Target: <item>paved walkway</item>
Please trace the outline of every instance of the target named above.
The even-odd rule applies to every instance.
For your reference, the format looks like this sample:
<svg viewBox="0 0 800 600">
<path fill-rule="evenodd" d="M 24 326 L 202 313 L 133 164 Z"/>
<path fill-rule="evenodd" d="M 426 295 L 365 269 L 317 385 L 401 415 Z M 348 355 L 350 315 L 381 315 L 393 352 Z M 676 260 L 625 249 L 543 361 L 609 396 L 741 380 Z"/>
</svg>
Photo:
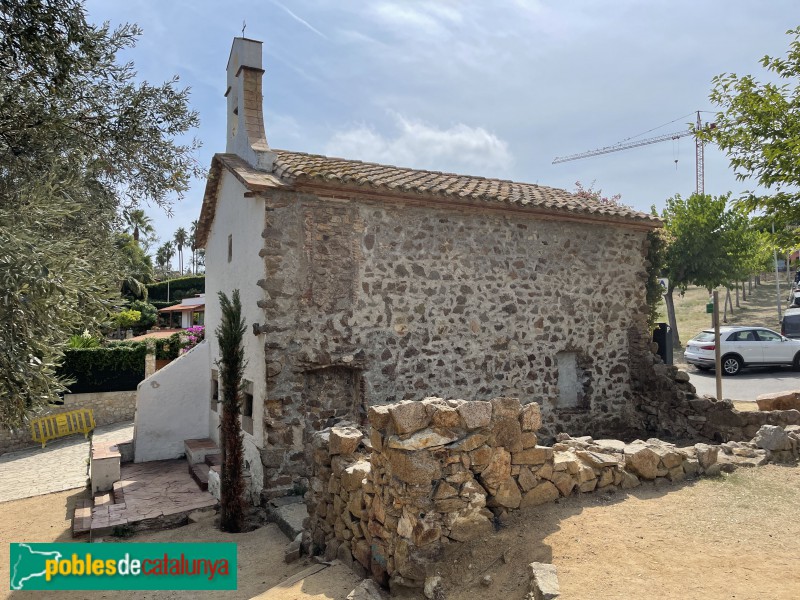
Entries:
<svg viewBox="0 0 800 600">
<path fill-rule="evenodd" d="M 113 503 L 98 504 L 96 499 L 95 506 L 91 511 L 91 529 L 93 534 L 103 535 L 115 527 L 128 526 L 138 529 L 160 528 L 182 524 L 187 514 L 196 510 L 216 507 L 217 501 L 209 492 L 201 490 L 189 474 L 185 458 L 134 464 L 126 464 L 121 466 L 121 479 L 113 484 Z"/>
<path fill-rule="evenodd" d="M 49 442 L 44 449 L 38 447 L 7 453 L 0 456 L 0 502 L 4 502 L 24 498 L 72 489 L 86 487 L 88 475 L 89 442 L 81 435 L 74 435 L 69 437 Z M 95 440 L 117 442 L 125 441 L 133 438 L 133 422 L 125 422 L 96 428 L 94 435 Z"/>
</svg>

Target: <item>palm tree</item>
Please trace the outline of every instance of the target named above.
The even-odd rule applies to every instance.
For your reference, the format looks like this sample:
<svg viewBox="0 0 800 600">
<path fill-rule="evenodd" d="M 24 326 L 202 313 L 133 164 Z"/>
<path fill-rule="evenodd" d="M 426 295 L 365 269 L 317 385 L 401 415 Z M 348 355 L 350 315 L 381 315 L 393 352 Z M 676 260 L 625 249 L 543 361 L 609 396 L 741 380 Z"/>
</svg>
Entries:
<svg viewBox="0 0 800 600">
<path fill-rule="evenodd" d="M 199 220 L 193 220 L 190 229 L 189 237 L 189 241 L 192 252 L 192 272 L 195 276 L 197 273 L 197 255 L 196 234 Z"/>
<path fill-rule="evenodd" d="M 152 222 L 152 219 L 146 215 L 142 209 L 130 209 L 123 212 L 123 217 L 129 231 L 132 235 L 135 242 L 139 243 L 142 233 L 145 237 L 155 232 Z"/>
<path fill-rule="evenodd" d="M 201 248 L 197 248 L 197 269 L 199 273 L 201 267 L 205 268 L 205 249 Z"/>
<path fill-rule="evenodd" d="M 174 255 L 174 249 L 171 242 L 168 241 L 160 246 L 156 254 L 156 265 L 164 277 L 169 278 L 169 274 L 171 269 L 171 260 Z"/>
<path fill-rule="evenodd" d="M 137 243 L 133 240 L 132 236 L 126 233 L 120 233 L 116 235 L 115 245 L 119 252 L 120 266 L 122 276 L 121 285 L 121 291 L 125 297 L 147 300 L 147 289 L 146 284 L 153 282 L 153 268 L 151 259 Z"/>
<path fill-rule="evenodd" d="M 244 505 L 243 501 L 244 483 L 242 470 L 243 460 L 242 434 L 240 424 L 241 388 L 245 365 L 243 339 L 246 328 L 241 312 L 239 289 L 233 291 L 231 300 L 223 292 L 219 292 L 219 296 L 222 319 L 215 332 L 218 340 L 220 355 L 220 377 L 222 385 L 222 415 L 220 425 L 222 464 L 220 494 L 220 528 L 224 531 L 235 533 L 242 531 L 244 520 Z"/>
<path fill-rule="evenodd" d="M 177 248 L 178 255 L 179 261 L 179 272 L 183 275 L 183 247 L 187 245 L 188 241 L 188 235 L 186 231 L 182 226 L 175 232 L 173 240 Z"/>
</svg>

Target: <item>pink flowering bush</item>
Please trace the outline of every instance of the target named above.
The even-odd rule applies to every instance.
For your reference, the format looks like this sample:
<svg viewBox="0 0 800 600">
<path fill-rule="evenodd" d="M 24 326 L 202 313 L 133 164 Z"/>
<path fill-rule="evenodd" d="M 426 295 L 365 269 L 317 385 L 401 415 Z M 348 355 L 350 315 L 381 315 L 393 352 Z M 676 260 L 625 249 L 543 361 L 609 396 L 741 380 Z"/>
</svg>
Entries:
<svg viewBox="0 0 800 600">
<path fill-rule="evenodd" d="M 187 328 L 181 332 L 181 340 L 183 343 L 180 353 L 186 353 L 205 339 L 205 326 L 193 326 Z"/>
</svg>

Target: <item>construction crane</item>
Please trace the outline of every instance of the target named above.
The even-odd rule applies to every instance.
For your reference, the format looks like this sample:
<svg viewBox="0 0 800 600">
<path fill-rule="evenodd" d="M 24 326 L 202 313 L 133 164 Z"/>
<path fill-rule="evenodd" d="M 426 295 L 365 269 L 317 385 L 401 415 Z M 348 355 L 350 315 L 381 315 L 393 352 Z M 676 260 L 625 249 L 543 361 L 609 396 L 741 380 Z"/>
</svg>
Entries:
<svg viewBox="0 0 800 600">
<path fill-rule="evenodd" d="M 694 134 L 702 128 L 700 111 L 697 111 L 696 130 L 686 130 L 665 134 L 658 136 L 629 142 L 623 141 L 612 145 L 589 151 L 555 158 L 551 164 L 557 164 L 624 150 L 641 146 L 677 139 Z M 699 137 L 695 137 L 696 149 L 696 190 L 698 194 L 704 194 L 704 143 Z M 706 126 L 710 129 L 714 129 L 716 124 L 712 123 Z"/>
</svg>

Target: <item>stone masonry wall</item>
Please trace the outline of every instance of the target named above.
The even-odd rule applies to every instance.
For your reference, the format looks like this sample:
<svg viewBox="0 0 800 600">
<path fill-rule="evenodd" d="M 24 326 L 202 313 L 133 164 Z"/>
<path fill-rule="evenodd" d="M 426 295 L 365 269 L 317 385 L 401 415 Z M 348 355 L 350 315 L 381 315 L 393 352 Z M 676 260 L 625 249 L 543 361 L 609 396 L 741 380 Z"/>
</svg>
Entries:
<svg viewBox="0 0 800 600">
<path fill-rule="evenodd" d="M 63 405 L 53 405 L 38 416 L 61 413 L 83 408 L 92 409 L 96 425 L 100 426 L 124 421 L 133 420 L 136 407 L 136 390 L 131 391 L 109 392 L 78 394 L 65 394 Z M 31 440 L 31 432 L 29 427 L 17 430 L 0 430 L 0 453 L 27 447 L 33 447 L 40 444 Z"/>
<path fill-rule="evenodd" d="M 313 476 L 307 498 L 308 512 L 305 545 L 313 553 L 324 554 L 327 559 L 338 558 L 364 576 L 369 574 L 382 584 L 398 584 L 421 587 L 448 545 L 491 535 L 497 518 L 507 511 L 539 505 L 568 495 L 616 486 L 624 489 L 638 486 L 643 480 L 679 481 L 688 476 L 719 474 L 719 447 L 702 444 L 682 448 L 654 439 L 627 443 L 560 434 L 554 446 L 540 446 L 537 433 L 542 421 L 538 404 L 521 405 L 519 399 L 503 397 L 487 401 L 443 400 L 435 397 L 369 408 L 369 436 L 353 425 L 341 425 L 318 432 L 313 439 Z M 800 427 L 790 434 L 771 432 L 770 443 L 780 451 L 793 450 L 796 457 L 800 435 Z M 766 456 L 764 450 L 735 445 L 727 449 L 733 464 L 741 455 Z"/>
<path fill-rule="evenodd" d="M 633 404 L 628 330 L 644 323 L 644 232 L 609 225 L 543 220 L 531 215 L 473 208 L 461 210 L 344 198 L 319 198 L 309 194 L 278 192 L 265 196 L 267 210 L 263 249 L 266 277 L 262 280 L 264 321 L 258 330 L 264 337 L 267 371 L 267 398 L 265 406 L 265 486 L 275 495 L 308 475 L 303 448 L 307 420 L 330 426 L 337 417 L 364 424 L 366 407 L 422 397 L 430 393 L 487 400 L 502 395 L 519 397 L 523 404 L 539 403 L 542 417 L 542 436 L 549 439 L 566 429 L 600 436 L 627 430 L 641 419 Z M 312 396 L 319 371 L 332 368 L 351 371 L 344 379 L 355 381 L 351 415 L 334 415 Z"/>
<path fill-rule="evenodd" d="M 631 332 L 631 346 L 640 345 L 641 350 L 631 354 L 639 364 L 632 367 L 634 392 L 636 399 L 635 405 L 641 416 L 643 430 L 652 435 L 696 440 L 703 439 L 715 442 L 740 441 L 750 440 L 763 425 L 781 426 L 800 425 L 800 410 L 738 411 L 729 400 L 719 400 L 710 396 L 698 397 L 687 373 L 672 365 L 665 365 L 649 342 L 636 332 Z"/>
</svg>

